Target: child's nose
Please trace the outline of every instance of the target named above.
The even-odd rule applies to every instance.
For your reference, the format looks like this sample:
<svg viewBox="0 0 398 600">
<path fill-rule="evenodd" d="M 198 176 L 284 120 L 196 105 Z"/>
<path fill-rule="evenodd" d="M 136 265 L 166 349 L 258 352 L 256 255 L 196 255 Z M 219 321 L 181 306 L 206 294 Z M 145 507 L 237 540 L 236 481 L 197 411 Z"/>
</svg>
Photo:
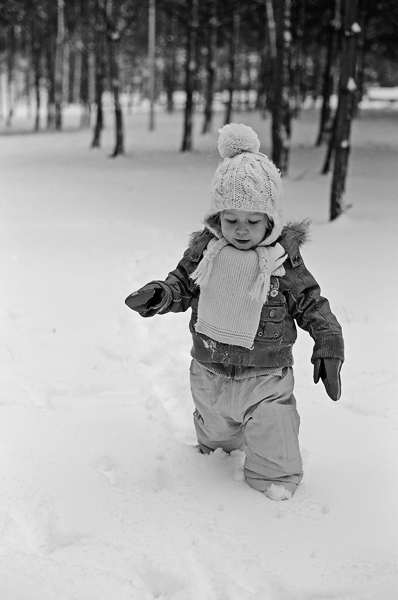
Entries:
<svg viewBox="0 0 398 600">
<path fill-rule="evenodd" d="M 241 234 L 242 233 L 247 233 L 248 230 L 246 225 L 241 223 L 239 223 L 237 227 L 237 232 Z"/>
</svg>

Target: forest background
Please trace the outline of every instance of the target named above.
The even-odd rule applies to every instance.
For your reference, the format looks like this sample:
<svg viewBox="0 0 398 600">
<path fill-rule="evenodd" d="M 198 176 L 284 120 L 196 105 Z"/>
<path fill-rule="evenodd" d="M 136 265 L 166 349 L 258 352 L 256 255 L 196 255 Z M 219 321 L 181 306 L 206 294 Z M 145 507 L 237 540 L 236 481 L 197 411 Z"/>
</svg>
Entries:
<svg viewBox="0 0 398 600">
<path fill-rule="evenodd" d="M 201 134 L 211 131 L 215 110 L 224 110 L 224 123 L 239 120 L 238 111 L 256 110 L 272 119 L 271 136 L 272 158 L 283 173 L 287 173 L 293 121 L 310 101 L 320 107 L 316 145 L 327 144 L 323 173 L 333 168 L 329 217 L 334 220 L 345 208 L 343 199 L 349 159 L 351 121 L 357 115 L 360 102 L 372 87 L 398 87 L 398 3 L 393 0 L 219 0 L 9 0 L 0 3 L 0 115 L 6 129 L 11 130 L 18 103 L 25 102 L 35 130 L 62 130 L 65 106 L 81 105 L 80 127 L 93 127 L 91 146 L 100 147 L 105 111 L 114 110 L 115 136 L 113 157 L 125 153 L 125 137 L 123 113 L 147 101 L 149 114 L 149 129 L 154 130 L 156 109 L 163 108 L 171 113 L 179 107 L 183 109 L 183 129 L 181 152 L 194 149 L 194 114 L 202 113 Z"/>
</svg>

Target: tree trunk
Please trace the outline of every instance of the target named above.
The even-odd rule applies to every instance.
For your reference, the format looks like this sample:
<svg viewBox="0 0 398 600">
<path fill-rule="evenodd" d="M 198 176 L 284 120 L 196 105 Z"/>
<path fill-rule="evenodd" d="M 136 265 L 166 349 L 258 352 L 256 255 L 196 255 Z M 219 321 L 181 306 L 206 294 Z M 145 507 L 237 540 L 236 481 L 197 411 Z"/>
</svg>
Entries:
<svg viewBox="0 0 398 600">
<path fill-rule="evenodd" d="M 14 73 L 16 53 L 16 43 L 15 28 L 13 23 L 11 23 L 8 28 L 8 32 L 7 40 L 8 44 L 7 53 L 7 74 L 6 103 L 7 107 L 6 116 L 6 126 L 10 127 L 14 113 L 15 93 Z"/>
<path fill-rule="evenodd" d="M 78 54 L 80 66 L 80 75 L 76 83 L 76 101 L 81 104 L 82 110 L 80 120 L 80 128 L 86 128 L 90 127 L 91 107 L 89 98 L 90 94 L 90 50 L 91 20 L 92 14 L 90 13 L 91 3 L 86 0 L 80 0 L 79 4 L 80 20 L 78 31 Z"/>
<path fill-rule="evenodd" d="M 32 114 L 32 90 L 34 86 L 33 71 L 33 59 L 30 53 L 27 57 L 27 66 L 24 73 L 25 77 L 25 88 L 24 93 L 26 98 L 27 110 L 27 117 L 30 121 Z"/>
<path fill-rule="evenodd" d="M 329 142 L 325 159 L 321 172 L 324 175 L 328 174 L 330 170 L 332 162 L 334 150 L 335 150 L 336 131 L 337 115 L 337 111 L 336 113 L 331 126 Z"/>
<path fill-rule="evenodd" d="M 115 146 L 111 157 L 115 157 L 121 154 L 124 154 L 124 138 L 123 117 L 120 99 L 120 84 L 119 61 L 119 45 L 120 39 L 117 33 L 115 31 L 112 36 L 108 36 L 109 57 L 111 85 L 113 93 L 114 101 L 115 127 Z"/>
<path fill-rule="evenodd" d="M 100 146 L 100 141 L 104 123 L 102 99 L 105 85 L 105 37 L 99 7 L 99 0 L 96 0 L 95 7 L 95 93 L 96 115 L 96 119 L 91 147 L 95 148 Z"/>
<path fill-rule="evenodd" d="M 250 55 L 246 52 L 245 58 L 244 69 L 245 78 L 244 85 L 245 83 L 244 109 L 247 111 L 252 111 L 254 107 L 252 101 L 251 92 L 254 87 L 254 84 L 252 76 L 251 64 Z"/>
<path fill-rule="evenodd" d="M 291 119 L 289 103 L 289 59 L 291 43 L 290 22 L 291 0 L 275 0 L 276 34 L 277 49 L 276 64 L 274 75 L 274 95 L 272 105 L 272 160 L 284 175 L 287 173 L 288 167 L 290 146 L 291 130 Z"/>
<path fill-rule="evenodd" d="M 30 22 L 31 28 L 31 48 L 33 72 L 34 84 L 35 107 L 34 130 L 36 132 L 40 130 L 40 121 L 41 99 L 41 91 L 40 89 L 42 73 L 41 64 L 42 57 L 41 38 L 39 27 L 34 15 L 33 14 Z"/>
<path fill-rule="evenodd" d="M 262 47 L 259 51 L 258 64 L 257 68 L 258 70 L 257 85 L 256 94 L 255 109 L 260 111 L 262 115 L 265 115 L 266 91 L 266 87 L 265 83 L 266 77 L 267 59 L 265 42 Z"/>
<path fill-rule="evenodd" d="M 88 105 L 89 109 L 90 121 L 89 125 L 91 124 L 91 120 L 92 108 L 95 101 L 95 55 L 94 38 L 95 34 L 92 29 L 92 36 L 90 40 L 89 48 L 88 65 Z"/>
<path fill-rule="evenodd" d="M 322 105 L 320 113 L 320 120 L 318 134 L 315 146 L 317 147 L 321 146 L 324 141 L 327 134 L 331 132 L 331 112 L 330 99 L 332 94 L 333 80 L 331 73 L 332 63 L 332 56 L 331 52 L 332 46 L 331 41 L 329 41 L 326 57 L 323 79 L 322 92 Z M 335 35 L 332 32 L 330 39 Z"/>
<path fill-rule="evenodd" d="M 47 81 L 47 124 L 46 122 L 47 129 L 53 129 L 55 125 L 55 86 L 54 75 L 55 71 L 54 66 L 54 45 L 52 37 L 48 36 L 46 48 Z"/>
<path fill-rule="evenodd" d="M 149 80 L 149 91 L 150 109 L 149 130 L 152 131 L 155 129 L 155 106 L 156 84 L 156 13 L 155 0 L 149 0 L 149 13 L 148 18 L 149 22 L 148 41 L 148 49 L 149 69 L 150 73 Z"/>
<path fill-rule="evenodd" d="M 216 12 L 216 0 L 211 0 L 211 4 L 210 9 L 211 13 L 207 30 L 208 39 L 206 61 L 206 84 L 205 95 L 204 118 L 202 130 L 202 134 L 205 134 L 211 131 L 213 118 L 213 102 L 216 68 L 216 59 L 215 61 L 216 47 L 217 21 Z"/>
<path fill-rule="evenodd" d="M 272 112 L 274 93 L 275 74 L 277 57 L 277 33 L 275 15 L 275 11 L 272 0 L 265 0 L 265 5 L 267 25 L 267 34 L 269 53 L 269 64 L 266 69 L 266 77 L 267 81 L 265 86 L 266 90 L 266 109 Z"/>
<path fill-rule="evenodd" d="M 65 35 L 65 39 L 63 49 L 63 62 L 62 73 L 63 77 L 62 92 L 62 100 L 63 104 L 68 104 L 68 98 L 70 77 L 71 65 L 71 44 Z"/>
<path fill-rule="evenodd" d="M 339 97 L 336 117 L 335 144 L 335 154 L 334 167 L 331 190 L 330 211 L 330 221 L 335 219 L 344 211 L 343 198 L 347 173 L 350 148 L 350 137 L 351 125 L 355 103 L 355 95 L 357 90 L 356 75 L 357 41 L 360 28 L 357 22 L 358 0 L 347 0 L 345 4 L 345 10 L 343 27 L 344 35 L 342 42 L 341 69 L 339 88 Z"/>
<path fill-rule="evenodd" d="M 353 116 L 354 120 L 358 115 L 359 111 L 359 104 L 363 98 L 364 92 L 364 78 L 365 80 L 364 72 L 365 68 L 364 59 L 364 47 L 366 38 L 367 24 L 366 20 L 362 17 L 359 22 L 361 29 L 358 40 L 357 45 L 357 83 L 358 89 L 355 95 L 355 101 L 353 111 Z"/>
<path fill-rule="evenodd" d="M 184 130 L 181 151 L 191 151 L 193 146 L 192 140 L 193 128 L 194 98 L 194 93 L 196 81 L 196 75 L 197 69 L 196 56 L 198 17 L 198 0 L 190 0 L 190 15 L 187 27 L 186 54 L 185 73 L 185 81 L 186 101 L 184 115 Z"/>
<path fill-rule="evenodd" d="M 38 132 L 40 129 L 40 122 L 41 100 L 41 92 L 40 88 L 41 76 L 39 68 L 36 67 L 35 70 L 34 79 L 35 101 L 35 112 L 34 127 L 34 131 Z"/>
<path fill-rule="evenodd" d="M 313 74 L 311 78 L 310 86 L 312 91 L 312 100 L 314 106 L 322 92 L 323 66 L 323 62 L 321 49 L 317 46 L 315 46 L 315 50 L 313 53 Z"/>
<path fill-rule="evenodd" d="M 65 31 L 64 8 L 64 0 L 57 0 L 57 26 L 56 47 L 55 70 L 55 119 L 54 124 L 56 130 L 62 130 L 62 116 L 63 94 L 64 72 L 64 53 Z"/>
<path fill-rule="evenodd" d="M 302 99 L 302 84 L 304 69 L 304 59 L 303 48 L 305 19 L 305 0 L 297 0 L 298 4 L 298 22 L 296 30 L 296 42 L 294 46 L 293 57 L 291 67 L 291 82 L 293 101 L 293 105 L 294 117 L 298 117 L 301 111 Z"/>
<path fill-rule="evenodd" d="M 165 51 L 165 61 L 164 76 L 163 78 L 167 101 L 167 112 L 171 114 L 174 110 L 174 93 L 176 85 L 176 50 L 177 28 L 177 20 L 174 14 L 170 20 L 170 25 L 168 25 L 168 33 L 166 38 Z"/>
<path fill-rule="evenodd" d="M 80 35 L 78 32 L 75 37 L 74 49 L 73 58 L 73 82 L 71 98 L 71 102 L 75 105 L 79 104 L 80 100 L 81 81 L 82 75 L 82 45 Z M 78 31 L 80 28 L 78 26 Z"/>
<path fill-rule="evenodd" d="M 82 78 L 81 85 L 81 91 L 80 95 L 82 112 L 81 111 L 80 126 L 82 128 L 89 128 L 91 123 L 91 106 L 89 94 L 90 78 L 90 56 L 88 50 L 84 55 L 84 74 Z"/>
<path fill-rule="evenodd" d="M 333 93 L 333 67 L 337 58 L 339 34 L 341 26 L 341 19 L 340 15 L 341 7 L 341 0 L 335 0 L 335 7 L 334 16 L 330 26 L 330 32 L 323 79 L 322 98 L 322 107 L 320 117 L 319 133 L 316 142 L 316 146 L 319 147 L 325 139 L 326 135 L 332 131 L 332 116 L 330 104 L 330 100 Z"/>
<path fill-rule="evenodd" d="M 235 8 L 233 13 L 230 33 L 229 56 L 229 75 L 228 96 L 228 100 L 226 106 L 226 110 L 224 124 L 229 124 L 232 118 L 234 95 L 236 84 L 237 58 L 237 50 L 239 47 L 239 21 L 240 19 L 237 7 Z"/>
</svg>

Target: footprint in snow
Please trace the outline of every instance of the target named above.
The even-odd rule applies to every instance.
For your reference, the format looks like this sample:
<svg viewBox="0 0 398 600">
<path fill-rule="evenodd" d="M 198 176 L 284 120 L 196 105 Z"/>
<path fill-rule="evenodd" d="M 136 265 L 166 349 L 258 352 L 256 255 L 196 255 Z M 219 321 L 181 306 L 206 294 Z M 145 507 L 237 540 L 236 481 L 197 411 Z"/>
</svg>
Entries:
<svg viewBox="0 0 398 600">
<path fill-rule="evenodd" d="M 91 463 L 94 469 L 104 475 L 111 485 L 117 485 L 119 480 L 117 474 L 117 466 L 111 457 L 104 456 Z"/>
</svg>

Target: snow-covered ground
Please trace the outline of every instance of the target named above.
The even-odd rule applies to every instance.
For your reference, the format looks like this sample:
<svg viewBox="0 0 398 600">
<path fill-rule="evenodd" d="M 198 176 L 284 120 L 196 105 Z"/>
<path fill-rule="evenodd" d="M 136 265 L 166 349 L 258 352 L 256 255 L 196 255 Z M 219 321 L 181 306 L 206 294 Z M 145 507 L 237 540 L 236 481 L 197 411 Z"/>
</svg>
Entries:
<svg viewBox="0 0 398 600">
<path fill-rule="evenodd" d="M 330 178 L 319 175 L 325 151 L 312 147 L 316 134 L 315 115 L 309 110 L 295 123 L 290 172 L 284 183 L 288 219 L 312 217 L 312 241 L 302 250 L 307 265 L 318 280 L 343 326 L 346 344 L 342 400 L 333 404 L 321 386 L 312 383 L 311 339 L 302 331 L 296 346 L 296 393 L 302 424 L 300 436 L 306 475 L 294 498 L 287 502 L 273 502 L 247 486 L 242 478 L 243 453 L 202 455 L 195 452 L 188 376 L 190 341 L 187 313 L 144 320 L 124 306 L 124 297 L 150 279 L 162 278 L 179 262 L 190 232 L 201 227 L 201 217 L 207 205 L 210 180 L 219 158 L 215 149 L 216 133 L 195 137 L 195 152 L 180 154 L 182 115 L 157 114 L 157 130 L 149 134 L 146 115 L 133 114 L 127 118 L 127 155 L 114 160 L 108 158 L 114 140 L 110 122 L 101 150 L 89 150 L 89 131 L 0 136 L 0 263 L 2 288 L 1 311 L 0 458 L 0 600 L 395 600 L 398 596 L 398 513 L 397 304 L 398 142 L 396 113 L 365 113 L 355 122 L 346 202 L 354 206 L 337 222 L 328 223 Z M 252 114 L 235 116 L 258 130 L 264 151 L 269 152 L 269 123 Z"/>
</svg>

